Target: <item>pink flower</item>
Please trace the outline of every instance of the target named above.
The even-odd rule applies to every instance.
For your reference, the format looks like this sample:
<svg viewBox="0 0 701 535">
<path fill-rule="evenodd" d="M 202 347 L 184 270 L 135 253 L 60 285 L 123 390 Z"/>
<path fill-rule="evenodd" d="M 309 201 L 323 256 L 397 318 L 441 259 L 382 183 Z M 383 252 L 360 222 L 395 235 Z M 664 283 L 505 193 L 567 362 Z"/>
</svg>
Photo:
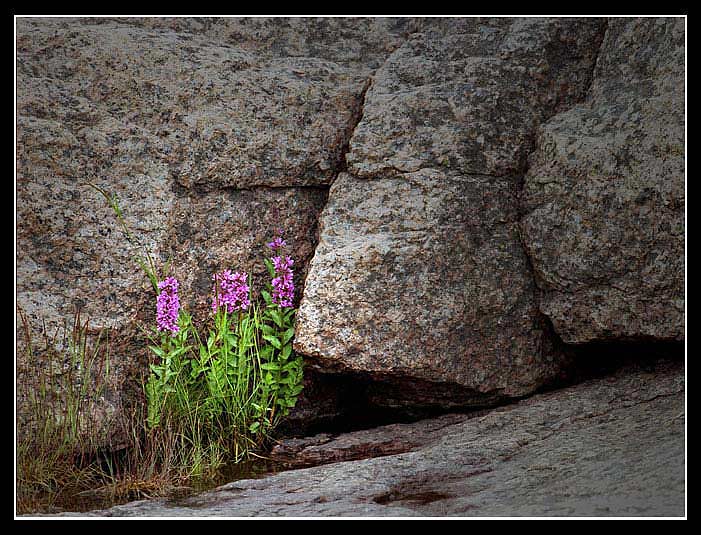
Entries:
<svg viewBox="0 0 701 535">
<path fill-rule="evenodd" d="M 237 309 L 246 310 L 250 304 L 249 295 L 249 287 L 247 283 L 247 274 L 237 272 L 232 274 L 230 270 L 225 270 L 220 273 L 213 275 L 214 285 L 213 291 L 214 295 L 212 303 L 212 307 L 215 312 L 222 306 L 226 306 L 226 311 L 230 313 Z"/>
<path fill-rule="evenodd" d="M 158 283 L 159 290 L 161 290 L 157 298 L 157 327 L 158 331 L 169 331 L 173 337 L 179 330 L 177 323 L 180 305 L 179 303 L 178 290 L 179 283 L 174 277 L 169 277 Z"/>
<path fill-rule="evenodd" d="M 289 308 L 293 307 L 294 290 L 293 273 L 291 267 L 295 262 L 288 256 L 276 256 L 272 260 L 276 276 L 272 281 L 273 290 L 272 301 L 280 306 Z"/>
<path fill-rule="evenodd" d="M 286 244 L 285 240 L 280 236 L 279 236 L 270 242 L 266 245 L 274 251 L 277 249 L 285 246 Z"/>
</svg>

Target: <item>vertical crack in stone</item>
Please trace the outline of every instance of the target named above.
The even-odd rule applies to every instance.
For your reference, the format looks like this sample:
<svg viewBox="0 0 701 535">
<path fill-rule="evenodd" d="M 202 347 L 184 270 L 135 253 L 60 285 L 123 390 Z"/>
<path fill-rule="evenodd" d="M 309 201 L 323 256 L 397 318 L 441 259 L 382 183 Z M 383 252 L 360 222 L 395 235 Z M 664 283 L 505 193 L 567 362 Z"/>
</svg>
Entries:
<svg viewBox="0 0 701 535">
<path fill-rule="evenodd" d="M 535 299 L 544 329 L 548 333 L 547 338 L 571 358 L 569 371 L 574 381 L 582 368 L 588 366 L 587 361 L 604 353 L 612 357 L 627 353 L 633 353 L 640 355 L 643 348 L 649 346 L 656 352 L 673 355 L 683 353 L 683 347 L 671 345 L 667 346 L 664 340 L 650 336 L 639 336 L 627 337 L 621 334 L 607 340 L 573 343 L 564 341 L 567 333 L 560 334 L 556 332 L 551 317 L 542 312 L 541 305 L 549 287 L 543 282 L 543 267 L 538 268 L 537 255 L 532 254 L 538 249 L 531 249 L 525 240 L 526 218 L 533 211 L 533 207 L 528 208 L 528 203 L 525 177 L 531 170 L 531 166 L 543 165 L 534 162 L 531 158 L 532 153 L 541 150 L 544 144 L 538 145 L 536 138 L 529 154 L 529 159 L 523 173 L 524 180 L 520 181 L 519 220 L 519 237 L 527 258 L 530 271 L 533 277 Z M 558 111 L 557 115 L 566 114 L 576 106 L 598 96 L 591 94 L 595 81 L 607 77 L 600 64 L 604 53 L 604 46 L 608 39 L 616 40 L 616 35 L 610 35 L 615 19 L 606 19 L 602 26 L 594 53 L 585 91 L 580 99 L 567 109 Z M 542 123 L 543 125 L 555 117 L 554 115 Z"/>
<path fill-rule="evenodd" d="M 519 179 L 527 172 L 528 154 L 535 149 L 536 124 L 526 122 L 507 137 L 509 150 L 498 151 L 487 160 L 479 158 L 493 146 L 500 149 L 506 143 L 495 125 L 499 120 L 481 100 L 473 101 L 489 84 L 478 74 L 512 80 L 522 71 L 513 67 L 541 68 L 543 60 L 558 68 L 553 76 L 534 83 L 533 90 L 543 90 L 543 95 L 528 96 L 524 105 L 513 109 L 504 103 L 496 112 L 543 121 L 582 99 L 588 86 L 590 68 L 605 25 L 594 22 L 572 48 L 567 43 L 577 26 L 565 26 L 559 34 L 542 30 L 537 39 L 553 45 L 553 57 L 530 54 L 504 59 L 475 68 L 471 49 L 462 60 L 475 79 L 459 74 L 437 83 L 435 77 L 414 63 L 422 53 L 435 63 L 451 58 L 455 62 L 454 45 L 438 44 L 428 35 L 395 50 L 370 79 L 358 104 L 355 132 L 348 130 L 347 161 L 338 170 L 351 172 L 335 176 L 332 213 L 322 217 L 321 237 L 325 238 L 327 223 L 334 247 L 339 243 L 359 249 L 348 261 L 352 267 L 338 265 L 337 259 L 324 248 L 318 246 L 300 314 L 301 326 L 297 350 L 315 360 L 328 372 L 367 371 L 376 385 L 380 369 L 391 369 L 394 382 L 416 363 L 396 341 L 421 344 L 424 361 L 416 375 L 427 384 L 442 381 L 474 389 L 476 383 L 491 391 L 513 396 L 524 394 L 528 384 L 538 388 L 547 378 L 561 373 L 551 357 L 557 341 L 547 320 L 539 315 L 532 262 L 522 242 L 512 244 L 521 220 Z M 464 254 L 457 248 L 436 247 L 434 254 L 427 253 L 424 243 L 407 252 L 396 287 L 410 283 L 413 274 L 430 265 L 429 276 L 445 281 L 434 283 L 443 295 L 453 292 L 467 303 L 485 303 L 493 295 L 500 308 L 486 320 L 481 315 L 450 310 L 451 328 L 434 324 L 408 302 L 385 289 L 384 280 L 397 271 L 383 269 L 397 262 L 396 255 L 376 256 L 388 244 L 375 236 L 378 224 L 406 220 L 404 213 L 413 198 L 426 209 L 417 208 L 411 232 L 424 232 L 430 222 L 459 221 L 471 235 L 460 246 L 475 253 L 475 271 L 492 295 L 468 285 L 437 257 Z M 470 340 L 466 353 L 476 359 L 465 369 L 443 360 L 445 339 Z M 529 29 L 521 25 L 514 29 L 504 28 L 505 39 L 510 31 L 517 50 L 531 51 Z M 407 330 L 401 322 L 381 314 L 388 305 L 403 310 L 420 329 Z M 497 56 L 481 39 L 481 32 L 459 32 L 459 42 L 482 46 L 490 53 Z M 508 229 L 495 236 L 481 230 L 485 227 L 474 222 L 487 217 L 496 227 L 508 222 Z M 458 90 L 466 100 L 452 106 L 454 118 L 442 104 Z M 500 282 L 506 280 L 519 290 L 506 297 L 500 293 Z M 491 265 L 504 265 L 500 254 L 513 264 L 496 275 Z M 498 362 L 514 362 L 508 381 Z M 506 336 L 503 324 L 515 323 L 511 328 L 521 340 Z M 362 246 L 356 238 L 365 234 L 376 242 Z M 445 163 L 433 154 L 461 155 Z M 386 199 L 397 198 L 400 188 L 404 206 L 392 204 Z M 464 171 L 471 158 L 480 164 L 470 172 Z M 478 132 L 463 136 L 467 123 Z M 409 395 L 405 403 L 417 405 L 417 397 Z M 491 359 L 484 357 L 486 347 L 492 348 Z M 368 281 L 372 292 L 359 290 Z M 476 141 L 484 128 L 486 141 Z M 340 301 L 333 294 L 347 291 Z M 519 306 L 524 314 L 511 314 Z M 391 167 L 398 175 L 387 176 Z M 483 244 L 492 250 L 479 251 Z"/>
<path fill-rule="evenodd" d="M 606 36 L 609 30 L 609 19 L 607 18 L 602 29 L 601 33 L 601 37 L 598 44 L 595 54 L 594 59 L 591 70 L 589 74 L 589 83 L 586 88 L 584 100 L 589 95 L 594 78 L 603 44 L 606 39 Z"/>
<path fill-rule="evenodd" d="M 550 345 L 550 350 L 563 356 L 566 362 L 565 369 L 567 374 L 573 373 L 572 365 L 575 355 L 571 346 L 565 343 L 555 329 L 551 319 L 540 310 L 541 293 L 536 270 L 531 254 L 523 236 L 523 219 L 527 213 L 524 200 L 525 184 L 525 178 L 530 168 L 529 163 L 532 154 L 538 149 L 537 140 L 537 129 L 534 129 L 529 140 L 529 149 L 524 159 L 522 169 L 516 182 L 518 203 L 518 219 L 516 228 L 519 240 L 525 256 L 532 283 L 536 313 L 536 321 L 543 334 L 542 342 Z M 589 96 L 600 54 L 608 29 L 608 19 L 606 19 L 601 30 L 588 78 L 588 83 L 580 99 L 572 103 L 570 107 L 552 114 L 542 121 L 541 125 L 556 115 L 567 111 L 585 101 Z M 544 389 L 552 385 L 545 383 Z"/>
<path fill-rule="evenodd" d="M 331 186 L 341 172 L 345 172 L 347 168 L 346 155 L 349 150 L 350 143 L 356 128 L 362 119 L 365 103 L 366 94 L 372 83 L 372 74 L 366 80 L 359 94 L 356 99 L 356 103 L 353 112 L 346 128 L 343 133 L 343 140 L 336 164 L 336 168 L 334 172 L 334 176 L 330 184 L 324 187 L 326 194 L 321 210 L 318 212 L 313 231 L 313 252 L 309 259 L 309 263 L 314 256 L 320 237 L 319 221 L 328 201 L 328 193 Z M 301 300 L 303 296 L 309 270 L 307 269 L 302 281 L 299 299 Z"/>
<path fill-rule="evenodd" d="M 346 156 L 349 151 L 351 140 L 356 129 L 363 117 L 366 95 L 372 84 L 374 72 L 366 80 L 361 91 L 356 100 L 356 106 L 347 127 L 345 131 L 345 138 L 340 152 L 335 174 L 333 181 L 337 178 L 339 173 L 347 171 L 347 167 Z"/>
</svg>

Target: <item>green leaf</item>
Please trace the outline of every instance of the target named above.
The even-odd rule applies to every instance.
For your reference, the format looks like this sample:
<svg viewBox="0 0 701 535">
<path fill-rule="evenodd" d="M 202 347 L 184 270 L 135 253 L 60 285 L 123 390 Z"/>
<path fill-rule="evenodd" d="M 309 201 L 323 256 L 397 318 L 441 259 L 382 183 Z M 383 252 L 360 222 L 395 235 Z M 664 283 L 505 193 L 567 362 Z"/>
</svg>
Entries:
<svg viewBox="0 0 701 535">
<path fill-rule="evenodd" d="M 148 346 L 156 355 L 162 358 L 163 358 L 164 354 L 164 351 L 160 348 L 156 346 Z"/>
<path fill-rule="evenodd" d="M 272 335 L 276 332 L 275 331 L 270 325 L 263 324 L 262 326 L 261 324 L 261 329 L 264 334 Z"/>
<path fill-rule="evenodd" d="M 280 369 L 277 363 L 264 363 L 262 364 L 261 365 L 261 369 L 266 370 L 272 371 L 276 371 Z"/>
<path fill-rule="evenodd" d="M 275 323 L 279 328 L 283 328 L 283 320 L 278 309 L 274 308 L 273 309 L 269 309 L 270 315 Z"/>
<path fill-rule="evenodd" d="M 275 278 L 275 271 L 273 263 L 268 259 L 267 258 L 263 260 L 267 268 L 269 274 L 271 278 Z"/>
<path fill-rule="evenodd" d="M 249 427 L 250 432 L 254 433 L 258 430 L 260 426 L 260 422 L 253 422 Z"/>
<path fill-rule="evenodd" d="M 206 368 L 203 368 L 193 362 L 192 368 L 190 374 L 190 375 L 192 379 L 196 379 L 203 371 L 206 372 Z"/>
<path fill-rule="evenodd" d="M 281 355 L 280 355 L 282 360 L 287 360 L 291 354 L 292 352 L 292 345 L 288 343 L 282 348 Z"/>
<path fill-rule="evenodd" d="M 290 328 L 286 330 L 283 336 L 283 343 L 285 343 L 285 344 L 294 336 L 295 332 L 294 327 L 290 327 Z"/>
<path fill-rule="evenodd" d="M 265 290 L 261 290 L 261 294 L 263 297 L 265 301 L 268 305 L 272 304 L 272 298 L 269 292 Z"/>
<path fill-rule="evenodd" d="M 186 352 L 191 349 L 192 346 L 184 346 L 186 347 L 182 347 L 178 348 L 170 353 L 170 357 L 175 357 L 180 355 Z"/>
<path fill-rule="evenodd" d="M 294 373 L 295 375 L 300 371 L 299 368 L 298 364 L 293 360 L 288 362 L 283 366 L 283 371 L 290 373 Z"/>
<path fill-rule="evenodd" d="M 154 364 L 149 364 L 150 368 L 156 375 L 159 379 L 161 377 L 163 372 L 162 367 L 158 366 Z"/>
<path fill-rule="evenodd" d="M 282 345 L 279 339 L 273 336 L 269 335 L 265 335 L 264 334 L 263 339 L 268 341 L 269 342 L 277 349 L 281 349 Z"/>
</svg>

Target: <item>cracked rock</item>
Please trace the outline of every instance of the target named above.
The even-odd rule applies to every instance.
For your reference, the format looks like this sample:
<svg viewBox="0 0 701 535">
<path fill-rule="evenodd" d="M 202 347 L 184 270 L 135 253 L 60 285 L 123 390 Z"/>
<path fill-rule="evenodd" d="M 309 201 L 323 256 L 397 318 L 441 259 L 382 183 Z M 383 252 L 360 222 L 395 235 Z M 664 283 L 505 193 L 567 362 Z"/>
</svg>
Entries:
<svg viewBox="0 0 701 535">
<path fill-rule="evenodd" d="M 584 98 L 606 22 L 599 19 L 460 19 L 453 24 L 429 18 L 376 72 L 365 99 L 363 115 L 351 138 L 347 173 L 340 174 L 332 186 L 320 223 L 320 241 L 310 266 L 299 314 L 295 347 L 321 369 L 365 373 L 380 385 L 373 399 L 381 405 L 432 405 L 447 407 L 488 404 L 504 398 L 525 395 L 560 376 L 568 359 L 553 345 L 551 335 L 537 308 L 532 272 L 519 237 L 519 183 L 538 123 Z"/>
<path fill-rule="evenodd" d="M 543 124 L 525 181 L 523 235 L 541 293 L 540 310 L 550 318 L 557 333 L 568 343 L 633 339 L 684 341 L 685 141 L 684 122 L 685 106 L 684 19 L 678 18 L 612 19 L 603 44 L 587 100 Z"/>
</svg>

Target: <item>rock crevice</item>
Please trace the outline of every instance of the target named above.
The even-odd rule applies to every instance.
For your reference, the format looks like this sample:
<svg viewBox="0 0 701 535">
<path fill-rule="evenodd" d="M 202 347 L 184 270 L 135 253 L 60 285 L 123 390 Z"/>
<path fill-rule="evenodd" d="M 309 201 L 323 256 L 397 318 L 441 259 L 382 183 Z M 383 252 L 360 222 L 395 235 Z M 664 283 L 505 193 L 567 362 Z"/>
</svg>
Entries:
<svg viewBox="0 0 701 535">
<path fill-rule="evenodd" d="M 395 406 L 402 401 L 386 393 L 406 391 L 404 403 L 428 402 L 432 386 L 436 403 L 480 404 L 529 393 L 560 375 L 566 361 L 536 307 L 534 278 L 519 236 L 519 183 L 540 122 L 583 99 L 605 24 L 599 20 L 552 20 L 488 19 L 462 21 L 446 28 L 442 20 L 427 22 L 398 47 L 375 73 L 366 97 L 363 117 L 354 132 L 347 157 L 348 173 L 341 173 L 332 186 L 320 221 L 320 240 L 311 264 L 299 313 L 295 347 L 320 369 L 370 374 L 387 403 Z M 425 384 L 423 397 L 405 385 Z M 452 394 L 442 394 L 434 385 L 447 385 Z M 387 378 L 405 386 L 393 390 Z"/>
<path fill-rule="evenodd" d="M 522 197 L 525 213 L 520 225 L 540 293 L 539 309 L 550 318 L 561 339 L 570 344 L 623 340 L 684 340 L 684 22 L 676 18 L 611 19 L 585 101 L 545 122 L 539 131 L 536 151 L 532 154 Z"/>
</svg>

